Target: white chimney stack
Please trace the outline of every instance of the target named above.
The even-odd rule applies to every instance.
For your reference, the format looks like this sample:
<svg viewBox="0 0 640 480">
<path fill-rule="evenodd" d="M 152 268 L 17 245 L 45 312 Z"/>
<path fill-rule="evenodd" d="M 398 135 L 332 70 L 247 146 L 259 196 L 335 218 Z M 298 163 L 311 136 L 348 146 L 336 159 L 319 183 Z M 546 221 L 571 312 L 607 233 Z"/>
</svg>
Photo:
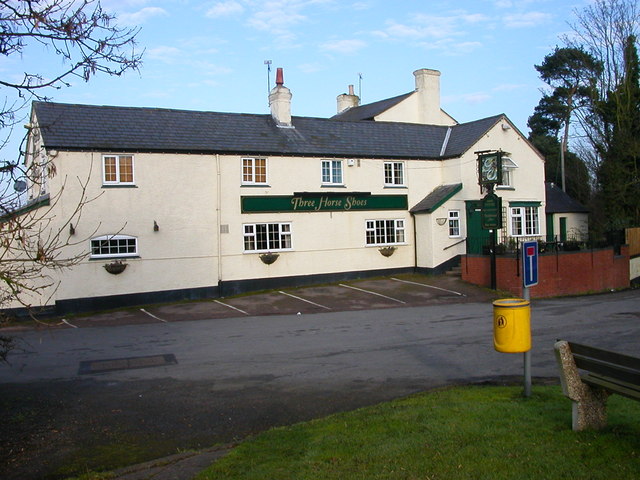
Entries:
<svg viewBox="0 0 640 480">
<path fill-rule="evenodd" d="M 354 94 L 354 85 L 349 85 L 348 94 L 342 94 L 337 97 L 337 113 L 340 113 L 350 108 L 359 106 L 360 102 L 360 98 Z"/>
<path fill-rule="evenodd" d="M 283 68 L 277 68 L 276 75 L 276 86 L 271 91 L 269 98 L 269 103 L 272 116 L 278 125 L 279 126 L 292 127 L 291 110 L 291 101 L 292 95 L 289 89 L 284 86 L 283 72 Z"/>
<path fill-rule="evenodd" d="M 419 112 L 420 123 L 431 124 L 437 124 L 441 116 L 440 103 L 440 72 L 436 70 L 426 69 L 419 69 L 414 72 L 416 89 L 415 89 L 418 94 Z"/>
</svg>

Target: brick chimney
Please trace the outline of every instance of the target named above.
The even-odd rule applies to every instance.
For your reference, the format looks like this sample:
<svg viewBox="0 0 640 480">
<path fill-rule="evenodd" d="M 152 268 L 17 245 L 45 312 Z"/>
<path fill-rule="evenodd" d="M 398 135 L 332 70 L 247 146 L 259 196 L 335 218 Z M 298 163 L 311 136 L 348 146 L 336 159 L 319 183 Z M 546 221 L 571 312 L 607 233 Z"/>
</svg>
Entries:
<svg viewBox="0 0 640 480">
<path fill-rule="evenodd" d="M 284 86 L 283 72 L 283 68 L 277 68 L 276 75 L 276 86 L 271 91 L 269 97 L 269 102 L 271 114 L 278 126 L 287 127 L 292 127 L 291 110 L 291 101 L 292 95 L 289 89 Z"/>
<path fill-rule="evenodd" d="M 348 94 L 342 94 L 337 97 L 337 113 L 340 113 L 350 108 L 357 107 L 360 103 L 360 98 L 354 94 L 354 86 L 349 84 Z"/>
<path fill-rule="evenodd" d="M 436 70 L 426 69 L 419 69 L 414 72 L 416 89 L 415 89 L 418 94 L 418 109 L 419 123 L 432 124 L 437 124 L 441 117 L 440 102 L 440 72 Z"/>
</svg>

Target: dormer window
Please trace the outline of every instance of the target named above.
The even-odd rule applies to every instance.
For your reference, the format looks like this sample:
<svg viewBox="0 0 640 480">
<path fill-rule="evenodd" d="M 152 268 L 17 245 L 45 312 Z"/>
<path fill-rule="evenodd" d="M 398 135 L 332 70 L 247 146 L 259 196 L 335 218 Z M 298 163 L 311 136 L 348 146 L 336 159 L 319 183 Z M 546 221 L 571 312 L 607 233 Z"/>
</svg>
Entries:
<svg viewBox="0 0 640 480">
<path fill-rule="evenodd" d="M 502 157 L 502 183 L 497 188 L 514 188 L 513 177 L 515 171 L 518 167 L 516 163 L 509 157 Z"/>
</svg>

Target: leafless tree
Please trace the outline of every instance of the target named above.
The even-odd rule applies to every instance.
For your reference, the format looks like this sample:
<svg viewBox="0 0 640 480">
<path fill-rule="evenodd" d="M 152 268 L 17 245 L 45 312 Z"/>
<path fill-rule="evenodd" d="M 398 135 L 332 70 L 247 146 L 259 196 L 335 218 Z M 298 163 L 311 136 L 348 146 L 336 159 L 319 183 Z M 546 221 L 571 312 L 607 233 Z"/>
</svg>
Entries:
<svg viewBox="0 0 640 480">
<path fill-rule="evenodd" d="M 0 56 L 25 58 L 33 48 L 41 47 L 49 55 L 62 60 L 58 71 L 26 71 L 0 77 L 0 94 L 5 96 L 0 102 L 0 151 L 5 148 L 12 129 L 26 117 L 31 100 L 48 101 L 52 92 L 70 86 L 73 78 L 89 81 L 96 74 L 119 76 L 130 70 L 139 70 L 143 53 L 136 51 L 137 28 L 124 28 L 117 25 L 115 16 L 104 11 L 98 0 L 0 0 Z M 22 159 L 28 148 L 41 148 L 33 141 L 24 141 L 19 152 L 12 152 L 4 157 L 18 159 L 0 163 L 0 308 L 16 303 L 29 308 L 36 297 L 43 293 L 55 291 L 55 281 L 50 273 L 76 265 L 84 256 L 71 247 L 78 242 L 72 233 L 81 216 L 82 208 L 89 200 L 86 195 L 87 179 L 63 179 L 61 189 L 51 194 L 45 188 L 48 179 L 56 175 L 55 163 L 50 160 L 46 152 L 32 151 L 26 162 Z M 65 191 L 65 186 L 75 181 L 80 182 L 81 194 L 76 207 L 65 219 L 56 218 L 52 213 Z M 13 344 L 10 338 L 0 336 L 0 360 L 5 359 Z M 25 203 L 24 191 L 28 187 L 32 193 L 30 202 Z"/>
<path fill-rule="evenodd" d="M 607 100 L 610 92 L 614 91 L 623 81 L 625 73 L 625 46 L 629 38 L 633 36 L 638 37 L 640 28 L 640 10 L 637 0 L 596 0 L 583 9 L 575 11 L 577 20 L 571 24 L 572 32 L 562 38 L 569 47 L 584 49 L 603 66 L 597 78 L 591 105 L 576 112 L 579 116 L 580 130 L 575 137 L 586 138 L 594 151 L 592 155 L 594 162 L 593 167 L 596 171 L 600 163 L 598 151 L 610 136 L 610 125 L 603 121 L 598 111 Z"/>
</svg>

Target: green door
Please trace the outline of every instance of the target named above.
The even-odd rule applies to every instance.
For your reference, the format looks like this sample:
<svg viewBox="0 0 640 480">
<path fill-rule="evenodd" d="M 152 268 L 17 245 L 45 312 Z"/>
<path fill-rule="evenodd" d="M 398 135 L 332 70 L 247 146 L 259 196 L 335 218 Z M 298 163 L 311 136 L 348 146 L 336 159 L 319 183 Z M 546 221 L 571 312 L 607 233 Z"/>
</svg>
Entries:
<svg viewBox="0 0 640 480">
<path fill-rule="evenodd" d="M 560 241 L 563 242 L 567 241 L 567 218 L 565 217 L 560 217 L 559 219 L 560 237 Z"/>
<path fill-rule="evenodd" d="M 551 214 L 547 214 L 546 217 L 546 226 L 547 230 L 546 241 L 549 242 L 554 242 L 555 240 L 554 223 L 553 215 Z"/>
<path fill-rule="evenodd" d="M 490 231 L 482 229 L 481 218 L 481 200 L 469 200 L 465 202 L 466 204 L 467 243 L 467 253 L 472 254 L 483 254 L 483 246 L 490 244 Z"/>
</svg>

